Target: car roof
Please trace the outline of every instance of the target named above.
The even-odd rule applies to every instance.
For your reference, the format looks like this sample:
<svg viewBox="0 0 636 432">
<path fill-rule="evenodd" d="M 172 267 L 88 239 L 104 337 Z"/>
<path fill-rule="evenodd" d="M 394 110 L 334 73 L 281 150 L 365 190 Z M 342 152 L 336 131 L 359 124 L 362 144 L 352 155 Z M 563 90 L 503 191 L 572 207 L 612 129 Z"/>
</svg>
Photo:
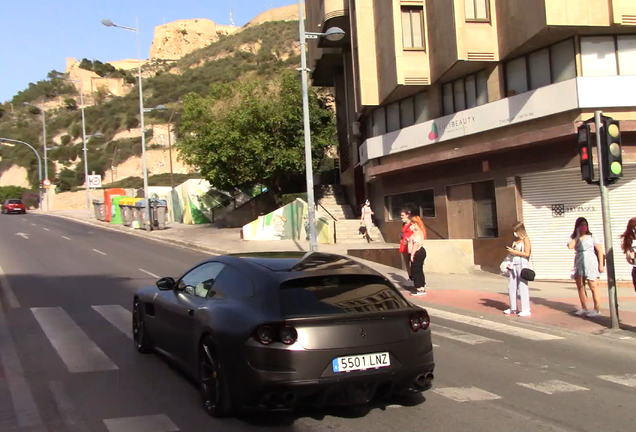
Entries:
<svg viewBox="0 0 636 432">
<path fill-rule="evenodd" d="M 258 252 L 256 253 L 242 253 L 227 255 L 225 256 L 231 259 L 238 259 L 242 261 L 259 267 L 266 270 L 278 279 L 284 279 L 332 274 L 364 274 L 379 275 L 374 270 L 367 266 L 346 256 L 328 253 L 314 252 Z"/>
</svg>

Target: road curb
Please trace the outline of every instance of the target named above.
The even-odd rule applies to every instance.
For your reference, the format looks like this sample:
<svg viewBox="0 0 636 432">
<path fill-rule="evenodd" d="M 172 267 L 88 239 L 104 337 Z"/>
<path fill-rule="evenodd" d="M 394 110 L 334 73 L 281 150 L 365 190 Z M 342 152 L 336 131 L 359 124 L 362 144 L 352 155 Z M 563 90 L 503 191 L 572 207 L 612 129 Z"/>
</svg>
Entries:
<svg viewBox="0 0 636 432">
<path fill-rule="evenodd" d="M 64 215 L 54 214 L 36 213 L 39 215 L 50 216 L 88 225 L 97 227 L 106 230 L 125 234 L 170 245 L 176 245 L 182 247 L 216 255 L 223 255 L 231 253 L 231 251 L 206 247 L 196 243 L 175 239 L 168 239 L 143 235 L 132 230 L 117 228 L 112 226 L 104 225 L 97 221 L 79 219 Z"/>
</svg>

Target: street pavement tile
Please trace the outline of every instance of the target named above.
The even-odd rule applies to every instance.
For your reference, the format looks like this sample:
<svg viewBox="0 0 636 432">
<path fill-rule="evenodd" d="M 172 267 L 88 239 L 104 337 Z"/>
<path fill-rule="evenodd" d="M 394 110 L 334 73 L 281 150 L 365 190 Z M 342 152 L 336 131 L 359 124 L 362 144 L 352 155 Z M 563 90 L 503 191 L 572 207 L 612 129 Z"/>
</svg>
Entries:
<svg viewBox="0 0 636 432">
<path fill-rule="evenodd" d="M 464 388 L 460 387 L 449 387 L 447 388 L 441 388 L 433 390 L 433 392 L 458 402 L 462 402 L 481 401 L 502 399 L 497 395 L 475 387 L 468 387 Z"/>
<path fill-rule="evenodd" d="M 636 388 L 636 374 L 627 374 L 625 375 L 601 375 L 597 377 L 600 379 L 630 387 Z"/>
<path fill-rule="evenodd" d="M 538 383 L 517 383 L 518 385 L 537 391 L 547 394 L 551 395 L 557 393 L 563 393 L 590 390 L 586 388 L 568 383 L 563 381 L 557 380 L 549 380 Z"/>
<path fill-rule="evenodd" d="M 142 416 L 107 419 L 103 420 L 109 432 L 168 432 L 179 431 L 179 428 L 171 421 L 169 417 L 163 414 L 158 415 Z"/>
</svg>

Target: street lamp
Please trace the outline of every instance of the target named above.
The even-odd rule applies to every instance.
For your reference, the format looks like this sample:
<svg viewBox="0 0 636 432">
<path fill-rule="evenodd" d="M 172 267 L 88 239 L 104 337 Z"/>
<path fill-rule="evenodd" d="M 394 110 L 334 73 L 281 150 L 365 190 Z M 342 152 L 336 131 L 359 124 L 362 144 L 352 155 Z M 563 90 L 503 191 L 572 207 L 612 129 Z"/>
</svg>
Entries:
<svg viewBox="0 0 636 432">
<path fill-rule="evenodd" d="M 311 137 L 309 111 L 308 82 L 307 71 L 308 73 L 306 54 L 306 39 L 316 39 L 323 37 L 330 41 L 340 41 L 345 37 L 346 33 L 341 28 L 333 27 L 322 33 L 305 32 L 304 13 L 303 0 L 299 0 L 299 23 L 301 62 L 302 90 L 304 130 L 306 169 L 306 177 L 308 201 L 308 218 L 310 233 L 310 251 L 315 253 L 318 249 L 315 220 L 315 208 L 312 159 L 311 146 Z"/>
<path fill-rule="evenodd" d="M 47 156 L 46 137 L 46 133 L 45 112 L 44 107 L 39 107 L 35 105 L 31 104 L 27 102 L 23 102 L 25 106 L 32 106 L 40 109 L 42 116 L 43 140 L 44 167 L 45 175 L 45 179 L 49 180 L 48 179 L 48 161 Z M 49 204 L 49 193 L 47 190 L 46 195 L 47 211 L 50 211 Z"/>
<path fill-rule="evenodd" d="M 132 28 L 118 25 L 108 19 L 104 19 L 101 21 L 104 26 L 121 28 L 136 33 L 136 38 L 138 65 L 139 95 L 139 103 L 141 130 L 142 152 L 143 178 L 144 184 L 144 194 L 146 201 L 146 228 L 148 231 L 152 230 L 152 223 L 151 218 L 148 185 L 148 177 L 145 148 L 145 135 L 144 116 L 143 95 L 142 82 L 141 63 L 138 21 L 136 17 L 136 28 Z"/>
<path fill-rule="evenodd" d="M 170 117 L 168 121 L 168 143 L 169 151 L 170 169 L 170 173 L 171 189 L 174 189 L 173 165 L 172 162 L 171 139 L 171 122 L 174 115 L 177 109 L 173 109 Z M 159 105 L 153 109 L 149 109 L 149 111 L 159 110 L 163 110 L 168 109 L 163 105 Z M 181 103 L 183 99 L 179 98 L 177 104 Z"/>
<path fill-rule="evenodd" d="M 39 198 L 39 208 L 42 209 L 42 164 L 40 156 L 33 146 L 25 142 L 6 138 L 0 138 L 0 145 L 10 147 L 14 147 L 16 143 L 22 144 L 28 146 L 35 154 L 38 161 L 38 178 L 39 186 L 38 184 Z"/>
</svg>

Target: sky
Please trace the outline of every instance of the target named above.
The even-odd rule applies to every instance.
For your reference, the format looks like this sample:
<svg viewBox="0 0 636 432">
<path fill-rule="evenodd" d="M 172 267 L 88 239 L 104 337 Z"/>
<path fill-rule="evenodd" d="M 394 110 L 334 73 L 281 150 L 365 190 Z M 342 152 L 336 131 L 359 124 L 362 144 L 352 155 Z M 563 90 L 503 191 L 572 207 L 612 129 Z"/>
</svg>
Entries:
<svg viewBox="0 0 636 432">
<path fill-rule="evenodd" d="M 135 18 L 139 18 L 139 23 L 142 58 L 147 58 L 154 32 L 154 27 L 169 22 L 184 19 L 207 18 L 218 24 L 229 25 L 230 4 L 233 3 L 235 25 L 240 27 L 262 12 L 274 8 L 296 3 L 295 0 L 200 0 L 106 0 L 97 2 L 70 0 L 63 1 L 39 0 L 1 0 L 0 27 L 2 31 L 2 40 L 0 44 L 0 103 L 9 100 L 19 91 L 27 88 L 29 83 L 44 79 L 51 70 L 64 72 L 67 57 L 95 59 L 105 62 L 137 57 L 135 34 L 122 29 L 102 26 L 101 20 L 107 18 L 122 26 L 135 27 Z"/>
</svg>

